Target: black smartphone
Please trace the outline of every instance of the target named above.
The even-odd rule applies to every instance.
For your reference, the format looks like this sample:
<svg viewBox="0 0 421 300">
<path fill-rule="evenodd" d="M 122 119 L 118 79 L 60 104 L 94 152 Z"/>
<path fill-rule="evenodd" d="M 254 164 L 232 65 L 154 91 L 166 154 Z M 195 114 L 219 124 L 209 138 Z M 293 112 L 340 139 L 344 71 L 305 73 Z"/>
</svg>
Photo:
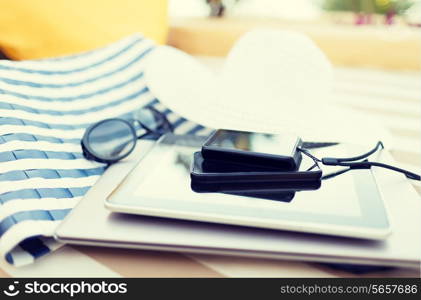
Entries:
<svg viewBox="0 0 421 300">
<path fill-rule="evenodd" d="M 216 166 L 213 172 L 204 171 L 203 167 L 204 163 L 211 163 L 204 159 L 201 152 L 195 152 L 190 174 L 191 178 L 191 186 L 194 191 L 199 192 L 228 192 L 232 193 L 236 192 L 259 193 L 272 193 L 290 191 L 313 190 L 318 189 L 321 185 L 321 181 L 322 171 L 317 167 L 311 170 L 306 167 L 302 170 L 294 171 L 265 170 L 265 171 L 223 171 Z M 219 164 L 219 161 L 214 161 Z"/>
<path fill-rule="evenodd" d="M 235 164 L 236 171 L 253 171 L 257 169 L 261 169 L 289 171 L 295 171 L 299 168 L 302 157 L 301 152 L 296 150 L 302 143 L 301 139 L 297 136 L 259 133 L 219 129 L 212 133 L 203 145 L 201 151 L 202 155 L 205 160 L 220 161 L 229 164 Z"/>
</svg>

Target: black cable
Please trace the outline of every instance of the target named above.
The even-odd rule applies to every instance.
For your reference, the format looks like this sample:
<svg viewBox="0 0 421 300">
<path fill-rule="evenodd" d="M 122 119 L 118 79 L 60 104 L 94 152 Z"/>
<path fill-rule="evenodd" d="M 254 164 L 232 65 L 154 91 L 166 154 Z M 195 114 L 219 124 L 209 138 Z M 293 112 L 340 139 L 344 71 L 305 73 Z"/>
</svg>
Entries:
<svg viewBox="0 0 421 300">
<path fill-rule="evenodd" d="M 408 178 L 419 181 L 421 181 L 421 176 L 415 173 L 393 166 L 377 162 L 369 162 L 370 165 L 384 168 L 388 169 L 402 173 Z"/>
<path fill-rule="evenodd" d="M 353 169 L 349 168 L 346 168 L 348 169 L 344 169 L 331 173 L 327 174 L 321 177 L 322 180 L 324 180 L 336 177 L 337 176 L 347 172 Z"/>
<path fill-rule="evenodd" d="M 358 156 L 346 158 L 336 158 L 336 161 L 340 162 L 351 161 L 355 161 L 363 159 L 373 154 L 379 150 L 379 148 L 384 149 L 384 146 L 382 142 L 380 141 L 378 141 L 375 147 L 371 150 L 364 154 Z"/>
<path fill-rule="evenodd" d="M 317 165 L 317 162 L 321 162 L 323 161 L 313 155 L 305 149 L 298 147 L 297 149 L 307 156 L 310 157 Z"/>
<path fill-rule="evenodd" d="M 412 172 L 393 166 L 387 164 L 376 162 L 362 161 L 364 162 L 340 162 L 334 165 L 337 166 L 347 166 L 351 168 L 352 169 L 369 169 L 373 166 L 380 167 L 392 170 L 398 172 L 403 173 L 407 178 L 415 180 L 421 181 L 421 176 Z M 325 159 L 322 159 L 322 163 L 325 164 L 323 161 Z M 332 164 L 327 164 L 330 165 Z"/>
<path fill-rule="evenodd" d="M 407 178 L 415 180 L 421 181 L 421 176 L 415 173 L 397 167 L 382 163 L 376 162 L 371 162 L 367 160 L 357 162 L 355 161 L 360 160 L 366 158 L 374 153 L 380 149 L 378 148 L 385 149 L 383 144 L 380 140 L 373 149 L 364 154 L 358 156 L 346 158 L 337 158 L 327 157 L 320 159 L 316 157 L 310 153 L 305 149 L 301 148 L 296 148 L 301 152 L 309 157 L 314 161 L 317 166 L 320 161 L 323 165 L 332 166 L 342 166 L 349 167 L 349 169 L 341 170 L 337 172 L 323 176 L 322 179 L 328 179 L 333 177 L 344 173 L 352 169 L 369 169 L 374 166 L 389 169 L 398 172 L 403 173 Z"/>
</svg>

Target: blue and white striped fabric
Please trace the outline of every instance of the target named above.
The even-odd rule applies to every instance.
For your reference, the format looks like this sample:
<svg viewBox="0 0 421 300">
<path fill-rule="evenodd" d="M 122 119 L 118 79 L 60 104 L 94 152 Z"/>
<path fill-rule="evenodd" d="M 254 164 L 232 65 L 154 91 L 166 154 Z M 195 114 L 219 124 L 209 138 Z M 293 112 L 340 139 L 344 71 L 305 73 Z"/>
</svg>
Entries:
<svg viewBox="0 0 421 300">
<path fill-rule="evenodd" d="M 52 238 L 56 227 L 104 172 L 105 166 L 96 162 L 85 160 L 81 152 L 80 141 L 86 127 L 92 123 L 109 117 L 126 116 L 134 110 L 147 105 L 151 105 L 164 112 L 176 128 L 176 133 L 204 133 L 208 130 L 201 126 L 188 121 L 167 109 L 151 94 L 144 80 L 144 58 L 156 47 L 152 42 L 138 35 L 134 35 L 101 49 L 71 56 L 50 59 L 14 62 L 10 61 L 0 61 L 0 256 L 16 266 L 25 265 L 61 246 Z"/>
</svg>

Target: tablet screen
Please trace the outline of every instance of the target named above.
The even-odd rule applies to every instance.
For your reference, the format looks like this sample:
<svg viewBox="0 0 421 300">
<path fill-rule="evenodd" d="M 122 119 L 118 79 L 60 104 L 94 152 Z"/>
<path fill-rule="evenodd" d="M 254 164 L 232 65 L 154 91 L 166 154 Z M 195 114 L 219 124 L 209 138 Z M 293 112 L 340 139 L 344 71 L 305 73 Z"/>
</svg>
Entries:
<svg viewBox="0 0 421 300">
<path fill-rule="evenodd" d="M 336 215 L 359 216 L 361 215 L 358 198 L 352 178 L 353 175 L 349 172 L 331 179 L 325 181 L 320 189 L 313 191 L 308 191 L 296 192 L 295 196 L 291 202 L 276 201 L 219 193 L 195 193 L 190 187 L 190 166 L 193 153 L 197 149 L 179 146 L 161 156 L 156 166 L 146 178 L 142 181 L 134 192 L 135 196 L 156 201 L 160 199 L 173 199 L 185 205 L 197 206 L 198 204 L 202 206 L 217 206 L 232 207 L 236 211 L 240 209 L 249 210 L 256 210 L 267 209 L 281 211 L 297 211 L 317 214 L 322 213 Z M 308 158 L 304 158 L 302 165 L 306 164 Z M 347 191 L 340 194 L 340 198 L 338 198 L 338 191 Z"/>
</svg>

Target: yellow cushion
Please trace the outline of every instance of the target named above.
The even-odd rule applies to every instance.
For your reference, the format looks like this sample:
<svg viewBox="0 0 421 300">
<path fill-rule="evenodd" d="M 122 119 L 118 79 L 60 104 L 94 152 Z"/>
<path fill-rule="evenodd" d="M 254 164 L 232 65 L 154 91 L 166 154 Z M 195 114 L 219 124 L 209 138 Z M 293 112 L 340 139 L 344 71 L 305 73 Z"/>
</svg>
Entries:
<svg viewBox="0 0 421 300">
<path fill-rule="evenodd" d="M 161 44 L 166 42 L 168 28 L 167 19 L 167 0 L 12 0 L 0 2 L 0 49 L 8 56 L 13 59 L 30 59 L 50 57 L 80 52 L 103 46 L 135 32 L 139 32 Z"/>
</svg>

